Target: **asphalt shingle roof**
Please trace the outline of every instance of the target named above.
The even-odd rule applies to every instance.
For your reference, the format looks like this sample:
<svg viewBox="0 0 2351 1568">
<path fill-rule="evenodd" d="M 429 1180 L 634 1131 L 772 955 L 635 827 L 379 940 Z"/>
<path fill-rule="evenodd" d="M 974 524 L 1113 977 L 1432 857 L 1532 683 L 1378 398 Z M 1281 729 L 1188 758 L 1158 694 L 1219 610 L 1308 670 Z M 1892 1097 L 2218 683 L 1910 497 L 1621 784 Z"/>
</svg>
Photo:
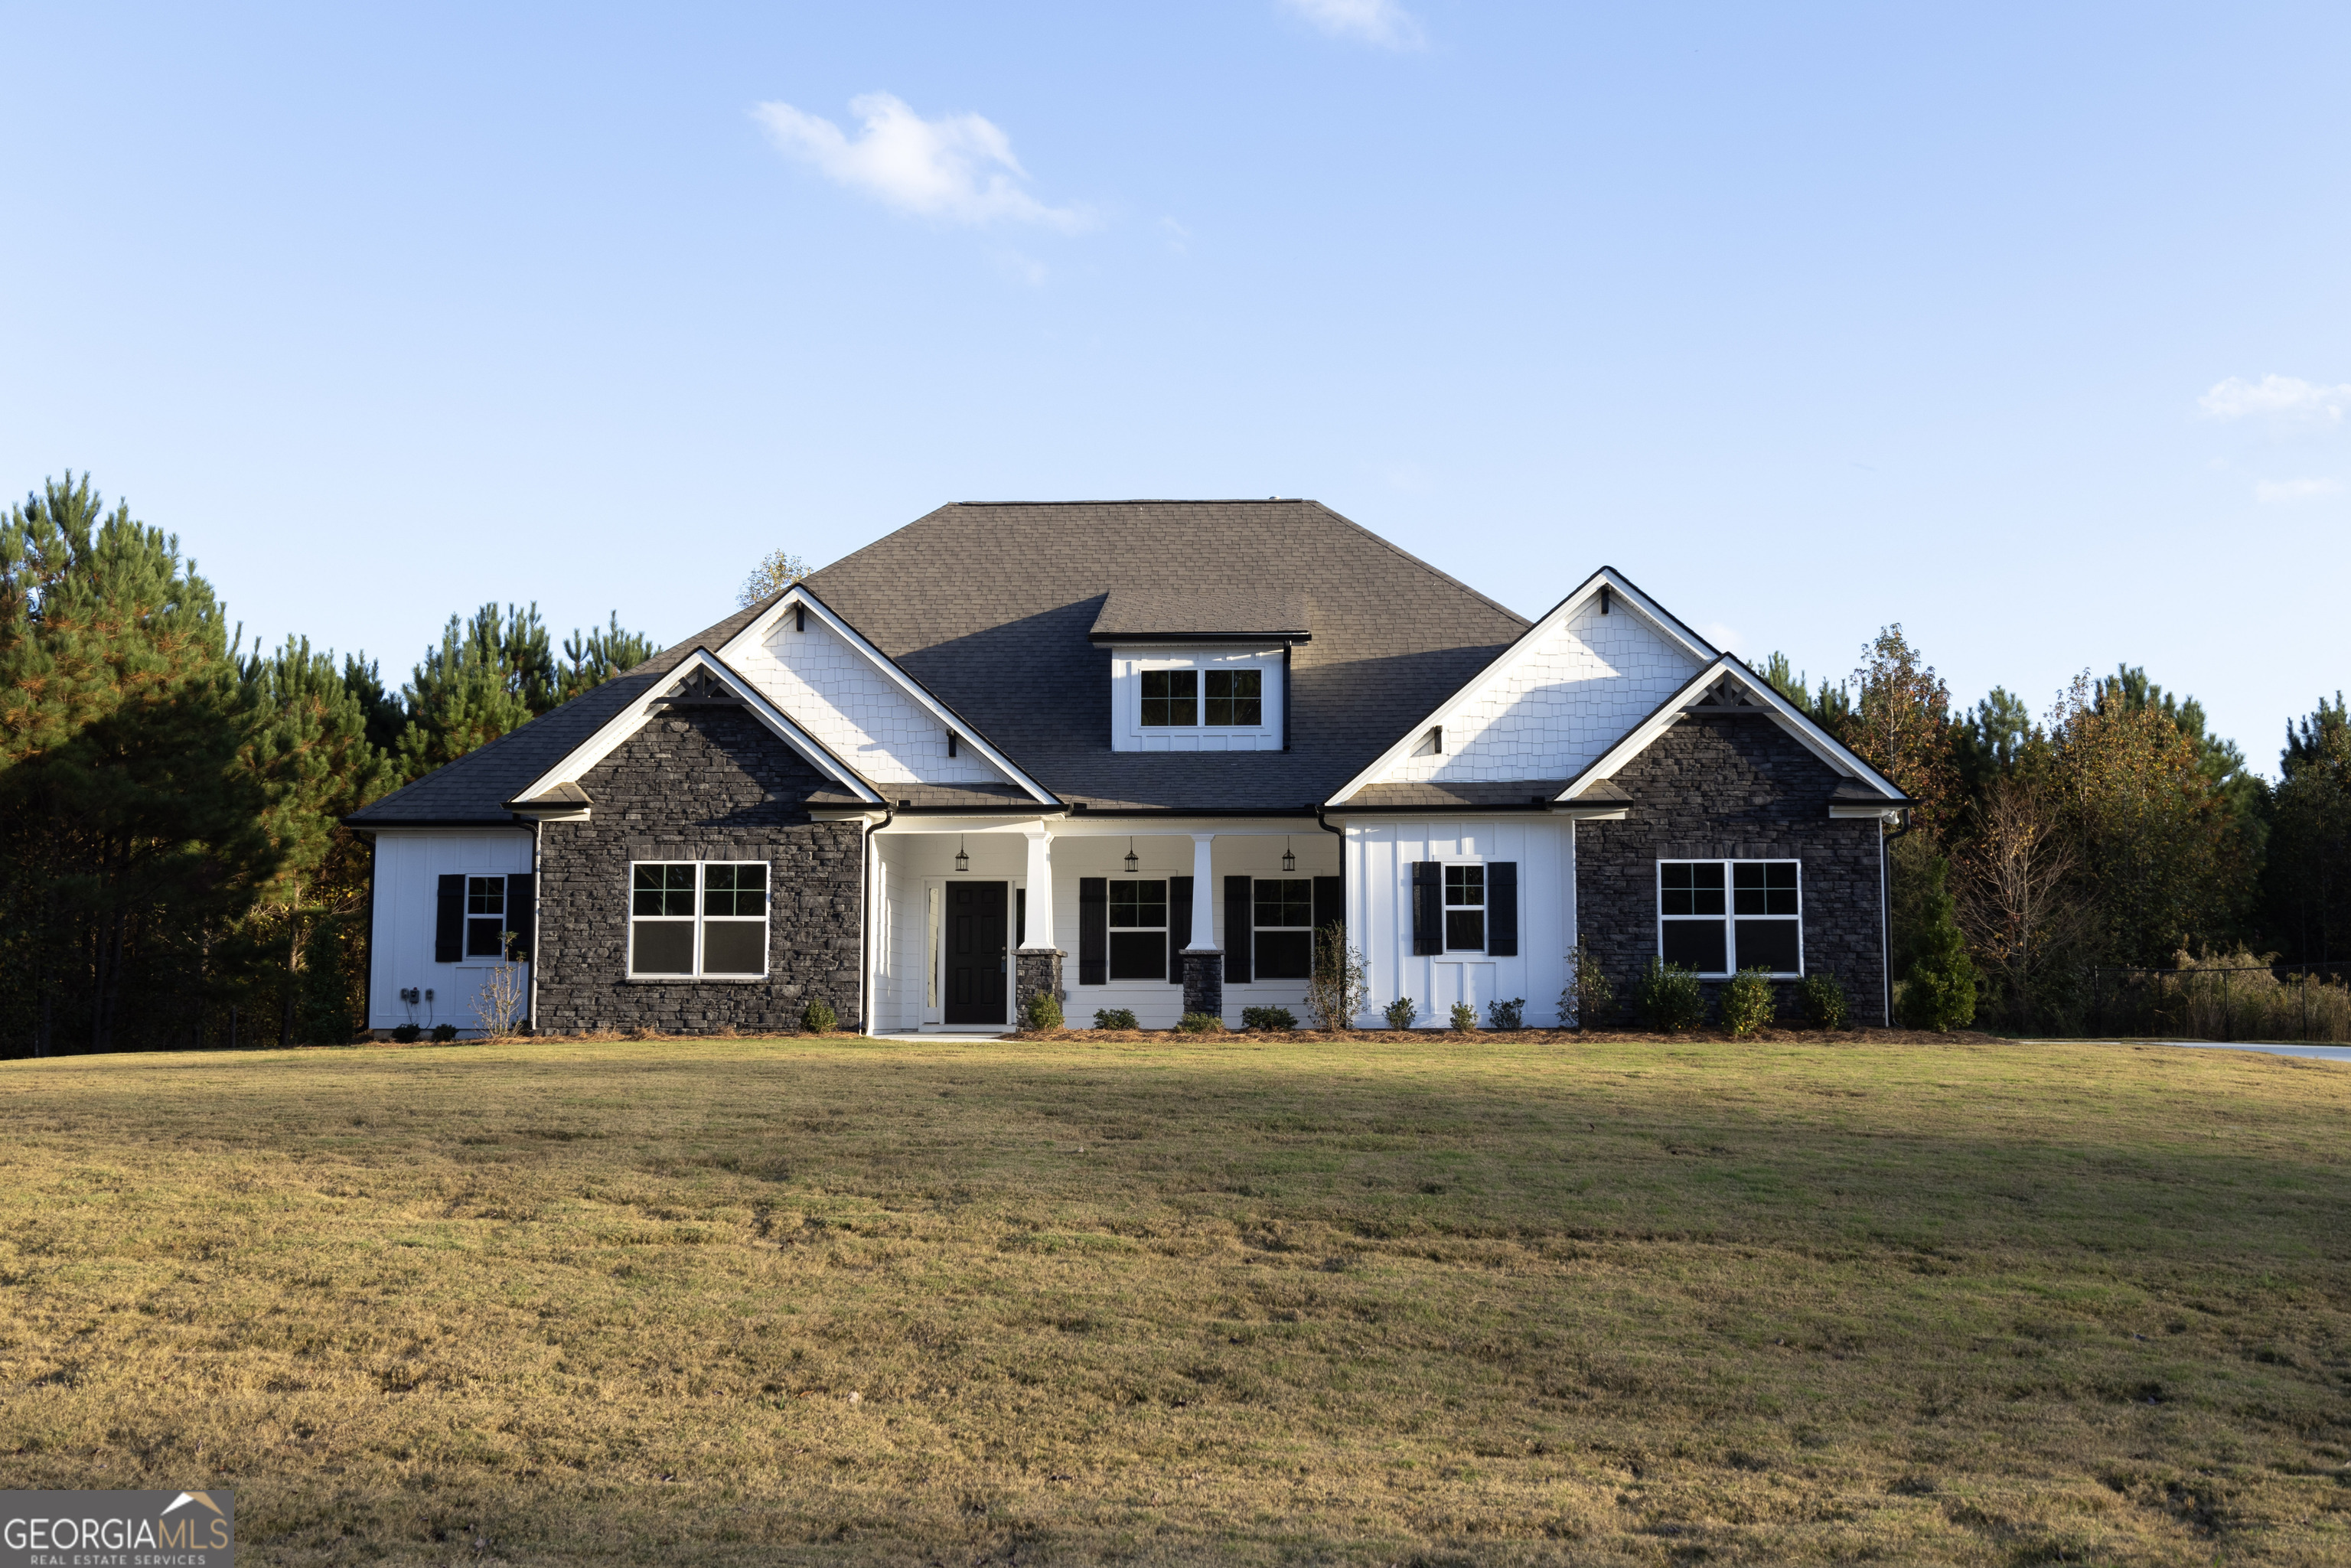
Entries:
<svg viewBox="0 0 2351 1568">
<path fill-rule="evenodd" d="M 1527 631 L 1528 621 L 1314 501 L 1141 501 L 944 506 L 810 577 L 808 588 L 1040 782 L 1066 800 L 1098 810 L 1296 812 L 1323 800 Z M 1112 593 L 1162 598 L 1183 593 L 1306 607 L 1312 639 L 1292 649 L 1289 751 L 1173 753 L 1110 750 L 1109 652 L 1088 640 Z M 511 821 L 502 806 L 699 645 L 716 651 L 772 600 L 729 617 L 615 680 L 354 814 L 354 825 Z"/>
</svg>

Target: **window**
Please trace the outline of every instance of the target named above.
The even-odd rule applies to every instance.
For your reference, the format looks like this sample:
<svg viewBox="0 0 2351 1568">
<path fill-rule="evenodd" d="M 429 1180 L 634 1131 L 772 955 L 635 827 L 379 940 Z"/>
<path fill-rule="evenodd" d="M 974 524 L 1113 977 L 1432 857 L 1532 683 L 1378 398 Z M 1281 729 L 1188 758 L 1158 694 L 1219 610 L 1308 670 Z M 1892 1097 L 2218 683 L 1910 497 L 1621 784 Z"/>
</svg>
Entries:
<svg viewBox="0 0 2351 1568">
<path fill-rule="evenodd" d="M 1196 697 L 1198 672 L 1186 670 L 1158 670 L 1142 672 L 1142 724 L 1146 727 L 1195 727 L 1198 724 Z"/>
<path fill-rule="evenodd" d="M 497 958 L 503 956 L 507 921 L 506 896 L 507 880 L 504 875 L 467 876 L 465 956 Z"/>
<path fill-rule="evenodd" d="M 1312 882 L 1311 878 L 1256 879 L 1253 885 L 1254 977 L 1257 980 L 1311 978 L 1312 968 Z"/>
<path fill-rule="evenodd" d="M 1445 950 L 1482 952 L 1486 946 L 1486 908 L 1485 867 L 1481 864 L 1447 864 L 1445 868 Z"/>
<path fill-rule="evenodd" d="M 1262 671 L 1253 669 L 1238 670 L 1212 670 L 1206 673 L 1206 711 L 1204 724 L 1213 727 L 1259 727 L 1262 724 Z"/>
<path fill-rule="evenodd" d="M 1146 881 L 1112 881 L 1108 887 L 1109 979 L 1164 980 L 1167 979 L 1167 883 L 1164 880 Z"/>
<path fill-rule="evenodd" d="M 1728 975 L 1747 967 L 1760 967 L 1776 975 L 1794 976 L 1802 974 L 1800 862 L 1791 860 L 1659 862 L 1659 953 L 1665 962 L 1685 966 L 1706 975 Z"/>
<path fill-rule="evenodd" d="M 755 977 L 766 974 L 768 927 L 768 866 L 762 862 L 639 862 L 632 867 L 630 974 L 636 976 Z"/>
</svg>

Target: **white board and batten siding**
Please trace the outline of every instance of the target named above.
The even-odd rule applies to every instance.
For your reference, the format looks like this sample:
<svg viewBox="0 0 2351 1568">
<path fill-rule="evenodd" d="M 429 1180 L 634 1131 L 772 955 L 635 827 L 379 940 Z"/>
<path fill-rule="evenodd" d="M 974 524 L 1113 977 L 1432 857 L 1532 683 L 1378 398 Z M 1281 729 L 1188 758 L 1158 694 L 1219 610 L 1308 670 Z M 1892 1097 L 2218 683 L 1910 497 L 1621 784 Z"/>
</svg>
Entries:
<svg viewBox="0 0 2351 1568">
<path fill-rule="evenodd" d="M 480 1027 L 475 1009 L 482 981 L 494 961 L 485 958 L 448 964 L 434 962 L 439 877 L 444 874 L 498 875 L 528 873 L 533 871 L 532 837 L 529 829 L 444 829 L 405 831 L 386 828 L 376 835 L 368 1027 L 389 1030 L 412 1021 L 426 1029 L 445 1022 L 469 1033 Z M 403 1004 L 398 992 L 409 988 L 435 993 L 431 1003 Z"/>
<path fill-rule="evenodd" d="M 1383 1028 L 1382 1010 L 1400 996 L 1410 996 L 1420 1009 L 1419 1027 L 1443 1027 L 1455 1002 L 1469 1002 L 1485 1028 L 1489 1002 L 1523 997 L 1527 1027 L 1556 1027 L 1569 951 L 1575 942 L 1573 823 L 1562 818 L 1432 819 L 1348 820 L 1345 848 L 1350 933 L 1365 958 L 1371 997 L 1363 1025 Z M 1516 862 L 1519 889 L 1519 953 L 1515 956 L 1415 954 L 1411 864 L 1426 860 L 1458 863 Z"/>
</svg>

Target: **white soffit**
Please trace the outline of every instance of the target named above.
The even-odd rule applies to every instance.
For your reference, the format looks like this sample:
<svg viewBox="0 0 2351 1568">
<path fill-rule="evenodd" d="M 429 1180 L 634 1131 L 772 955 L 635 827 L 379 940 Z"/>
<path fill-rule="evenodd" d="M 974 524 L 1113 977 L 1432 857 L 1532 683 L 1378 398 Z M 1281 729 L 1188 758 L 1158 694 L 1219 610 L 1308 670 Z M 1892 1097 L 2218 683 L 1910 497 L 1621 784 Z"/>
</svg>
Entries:
<svg viewBox="0 0 2351 1568">
<path fill-rule="evenodd" d="M 910 700 L 931 715 L 944 729 L 949 729 L 1040 804 L 1060 805 L 1060 800 L 909 674 L 804 586 L 795 582 L 778 599 L 726 643 L 718 652 L 722 658 L 738 649 L 763 645 L 770 632 L 795 608 L 803 608 L 866 659 Z"/>
<path fill-rule="evenodd" d="M 707 671 L 738 698 L 756 717 L 822 774 L 863 800 L 880 807 L 883 799 L 862 777 L 707 649 L 697 648 L 545 774 L 514 798 L 517 800 L 535 800 L 561 784 L 576 783 L 653 716 L 653 709 L 665 699 L 670 691 L 697 671 Z"/>
<path fill-rule="evenodd" d="M 1343 805 L 1356 790 L 1384 780 L 1397 763 L 1412 754 L 1432 726 L 1439 726 L 1509 674 L 1583 606 L 1608 592 L 1611 612 L 1626 609 L 1672 646 L 1681 649 L 1698 664 L 1706 666 L 1724 657 L 1614 569 L 1604 566 L 1541 617 L 1505 651 L 1436 709 L 1407 728 L 1398 740 L 1328 799 L 1326 806 Z"/>
</svg>

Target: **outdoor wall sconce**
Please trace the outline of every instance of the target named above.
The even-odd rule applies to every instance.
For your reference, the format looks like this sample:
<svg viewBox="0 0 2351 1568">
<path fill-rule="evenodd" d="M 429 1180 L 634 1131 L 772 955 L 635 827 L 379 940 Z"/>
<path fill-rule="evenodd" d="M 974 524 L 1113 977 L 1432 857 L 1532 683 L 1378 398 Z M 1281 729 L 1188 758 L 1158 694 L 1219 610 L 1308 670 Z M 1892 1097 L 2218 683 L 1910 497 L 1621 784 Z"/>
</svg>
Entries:
<svg viewBox="0 0 2351 1568">
<path fill-rule="evenodd" d="M 1130 836 L 1130 848 L 1123 859 L 1124 871 L 1129 874 L 1135 874 L 1139 868 L 1139 859 L 1134 849 L 1134 840 Z"/>
<path fill-rule="evenodd" d="M 1285 873 L 1296 871 L 1296 858 L 1290 845 L 1290 838 L 1285 835 L 1285 851 L 1282 860 L 1282 868 Z"/>
<path fill-rule="evenodd" d="M 959 835 L 957 854 L 955 858 L 956 867 L 958 873 L 967 872 L 969 868 L 969 857 L 965 848 L 963 837 Z"/>
</svg>

